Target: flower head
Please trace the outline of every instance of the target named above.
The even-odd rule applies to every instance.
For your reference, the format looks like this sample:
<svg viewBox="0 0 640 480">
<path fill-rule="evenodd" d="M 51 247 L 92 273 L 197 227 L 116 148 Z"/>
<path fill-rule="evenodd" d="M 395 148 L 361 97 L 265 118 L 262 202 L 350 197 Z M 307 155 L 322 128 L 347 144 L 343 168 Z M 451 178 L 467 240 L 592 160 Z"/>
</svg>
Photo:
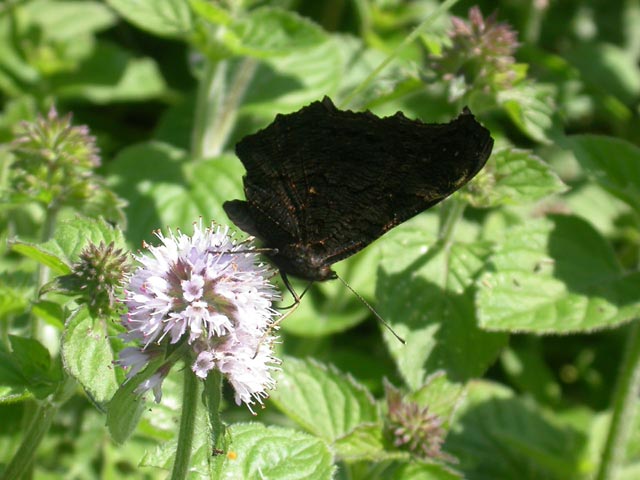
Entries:
<svg viewBox="0 0 640 480">
<path fill-rule="evenodd" d="M 441 446 L 444 441 L 445 434 L 441 420 L 437 415 L 430 413 L 428 406 L 422 406 L 417 403 L 404 398 L 399 390 L 389 383 L 385 382 L 385 390 L 387 402 L 388 415 L 386 429 L 393 442 L 394 446 L 408 451 L 417 457 L 423 459 L 445 459 L 450 461 L 454 459 L 441 451 Z"/>
<path fill-rule="evenodd" d="M 92 197 L 97 187 L 93 181 L 93 170 L 100 165 L 99 152 L 94 137 L 90 135 L 88 127 L 83 125 L 77 126 L 72 125 L 72 118 L 70 114 L 61 117 L 53 107 L 46 117 L 40 116 L 33 122 L 22 122 L 16 138 L 11 147 L 16 158 L 12 166 L 14 172 L 13 187 L 14 192 L 37 200 L 45 205 L 77 203 Z"/>
<path fill-rule="evenodd" d="M 469 11 L 469 21 L 456 17 L 452 17 L 452 28 L 449 33 L 450 46 L 444 48 L 441 55 L 432 57 L 432 67 L 440 74 L 444 80 L 449 82 L 462 93 L 474 88 L 481 90 L 491 90 L 508 88 L 521 78 L 525 72 L 515 61 L 514 54 L 519 44 L 517 40 L 517 34 L 508 24 L 497 22 L 495 13 L 484 19 L 478 6 L 474 6 Z"/>
<path fill-rule="evenodd" d="M 257 263 L 257 256 L 250 242 L 235 243 L 227 228 L 214 226 L 204 229 L 201 224 L 194 224 L 193 236 L 171 232 L 167 238 L 159 230 L 156 234 L 162 244 L 158 246 L 146 245 L 151 255 L 138 255 L 140 265 L 130 277 L 125 302 L 129 313 L 121 319 L 127 331 L 123 338 L 139 343 L 139 353 L 144 354 L 165 343 L 174 344 L 183 341 L 188 343 L 193 356 L 192 370 L 199 378 L 206 378 L 211 370 L 216 369 L 223 373 L 234 388 L 236 403 L 244 402 L 250 409 L 255 400 L 261 404 L 267 390 L 276 385 L 270 373 L 279 362 L 273 355 L 272 323 L 277 314 L 270 305 L 279 296 L 268 280 L 272 273 L 269 268 Z M 141 357 L 133 355 L 130 350 L 118 362 L 129 369 L 128 377 L 140 370 Z"/>
</svg>

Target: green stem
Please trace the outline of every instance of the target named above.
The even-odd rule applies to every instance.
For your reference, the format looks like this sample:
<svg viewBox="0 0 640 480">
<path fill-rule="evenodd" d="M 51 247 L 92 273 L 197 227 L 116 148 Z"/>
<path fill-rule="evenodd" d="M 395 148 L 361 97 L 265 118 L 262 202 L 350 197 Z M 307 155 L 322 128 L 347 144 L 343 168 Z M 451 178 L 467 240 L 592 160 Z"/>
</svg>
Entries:
<svg viewBox="0 0 640 480">
<path fill-rule="evenodd" d="M 203 394 L 203 403 L 206 405 L 209 422 L 211 439 L 210 442 L 216 454 L 215 457 L 220 460 L 212 462 L 210 476 L 212 478 L 219 478 L 223 464 L 223 457 L 217 453 L 227 451 L 227 439 L 225 433 L 225 426 L 222 420 L 220 413 L 222 405 L 222 384 L 223 376 L 217 369 L 213 369 L 208 374 L 205 383 Z"/>
<path fill-rule="evenodd" d="M 50 206 L 46 211 L 45 217 L 42 229 L 41 238 L 41 242 L 44 243 L 52 238 L 57 218 L 58 210 L 55 206 Z M 38 263 L 36 267 L 35 278 L 36 276 L 36 295 L 38 295 L 41 289 L 49 280 L 50 273 L 49 268 L 40 263 Z M 35 315 L 31 315 L 30 332 L 33 339 L 39 340 L 40 330 L 40 321 Z"/>
<path fill-rule="evenodd" d="M 35 410 L 31 416 L 23 438 L 21 444 L 3 473 L 1 479 L 4 480 L 11 480 L 21 478 L 28 471 L 32 464 L 36 451 L 44 437 L 48 432 L 52 422 L 57 413 L 59 408 L 75 393 L 76 382 L 68 376 L 58 389 L 56 393 L 48 400 L 41 403 Z"/>
<path fill-rule="evenodd" d="M 400 52 L 414 41 L 441 15 L 455 5 L 460 0 L 446 0 L 433 12 L 424 20 L 405 38 L 403 42 L 394 49 L 357 87 L 341 102 L 340 107 L 343 108 L 349 105 L 351 101 L 358 93 L 366 88 L 375 78 L 393 59 L 397 57 Z"/>
<path fill-rule="evenodd" d="M 612 413 L 608 434 L 598 473 L 597 480 L 612 480 L 616 478 L 624 459 L 627 446 L 634 420 L 637 403 L 637 394 L 640 389 L 640 324 L 636 319 L 630 327 L 626 349 L 613 398 Z"/>
<path fill-rule="evenodd" d="M 198 405 L 198 396 L 199 382 L 195 375 L 187 365 L 184 370 L 182 411 L 175 458 L 172 473 L 170 478 L 173 480 L 179 480 L 187 478 L 191 455 L 192 451 L 196 417 Z"/>
<path fill-rule="evenodd" d="M 440 212 L 440 222 L 438 235 L 438 239 L 444 243 L 444 247 L 447 248 L 451 245 L 456 226 L 463 214 L 466 208 L 466 203 L 454 197 L 448 199 L 444 204 L 443 202 Z"/>
<path fill-rule="evenodd" d="M 252 79 L 258 64 L 256 60 L 251 58 L 247 58 L 237 63 L 232 63 L 228 60 L 208 63 L 206 67 L 198 89 L 191 150 L 194 158 L 208 158 L 220 155 L 224 149 L 225 145 L 235 123 L 239 106 Z"/>
<path fill-rule="evenodd" d="M 462 217 L 467 204 L 455 197 L 450 199 L 442 205 L 440 212 L 440 221 L 438 239 L 442 244 L 443 251 L 446 257 L 445 268 L 443 271 L 441 286 L 445 289 L 449 276 L 449 271 L 450 261 L 449 257 L 452 245 L 453 245 L 455 228 Z"/>
</svg>

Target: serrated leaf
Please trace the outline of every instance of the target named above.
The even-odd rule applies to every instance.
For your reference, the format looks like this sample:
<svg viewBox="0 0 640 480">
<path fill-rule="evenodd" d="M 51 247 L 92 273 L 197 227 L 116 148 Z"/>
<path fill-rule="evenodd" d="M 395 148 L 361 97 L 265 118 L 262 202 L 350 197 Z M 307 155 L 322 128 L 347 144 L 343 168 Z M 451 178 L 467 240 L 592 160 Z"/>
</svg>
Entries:
<svg viewBox="0 0 640 480">
<path fill-rule="evenodd" d="M 226 156 L 195 163 L 189 162 L 185 152 L 169 145 L 158 142 L 151 142 L 132 146 L 121 152 L 111 165 L 110 173 L 112 186 L 120 195 L 128 200 L 126 211 L 129 226 L 128 237 L 134 244 L 140 244 L 153 230 L 166 227 L 179 228 L 190 231 L 193 224 L 201 215 L 206 223 L 213 220 L 219 223 L 229 223 L 222 207 L 225 200 L 242 197 L 242 166 L 236 157 Z"/>
<path fill-rule="evenodd" d="M 512 479 L 565 480 L 584 478 L 580 467 L 581 453 L 586 441 L 584 434 L 560 423 L 558 419 L 517 398 L 507 388 L 484 382 L 472 382 L 467 397 L 457 414 L 453 429 L 448 435 L 444 448 L 460 460 L 456 468 L 462 471 L 468 480 Z"/>
<path fill-rule="evenodd" d="M 90 243 L 98 245 L 101 241 L 108 245 L 113 241 L 116 247 L 124 247 L 124 241 L 120 230 L 111 226 L 101 219 L 94 219 L 80 216 L 59 222 L 57 226 L 52 239 L 41 245 L 33 246 L 42 257 L 50 261 L 55 258 L 56 262 L 52 265 L 45 263 L 58 274 L 67 274 L 71 272 L 70 267 L 78 258 L 82 250 Z"/>
<path fill-rule="evenodd" d="M 369 392 L 352 378 L 338 371 L 334 367 L 326 366 L 312 360 L 299 360 L 292 357 L 288 357 L 283 360 L 282 371 L 276 375 L 278 386 L 272 393 L 271 398 L 278 408 L 308 431 L 329 442 L 335 441 L 363 423 L 375 423 L 379 421 L 378 411 L 374 400 Z"/>
<path fill-rule="evenodd" d="M 295 50 L 287 55 L 266 58 L 258 67 L 250 88 L 246 93 L 241 112 L 261 113 L 264 125 L 271 122 L 277 113 L 289 113 L 297 110 L 302 106 L 332 93 L 336 91 L 344 74 L 344 70 L 350 67 L 342 54 L 339 40 L 331 37 L 326 41 L 302 50 Z"/>
<path fill-rule="evenodd" d="M 590 224 L 578 217 L 555 216 L 545 219 L 533 220 L 509 231 L 504 241 L 490 259 L 491 270 L 478 281 L 478 317 L 482 327 L 491 330 L 545 333 L 587 332 L 603 328 L 611 328 L 638 316 L 640 312 L 640 299 L 637 294 L 640 288 L 640 273 L 625 274 L 621 269 L 610 246 Z"/>
<path fill-rule="evenodd" d="M 303 49 L 319 44 L 327 39 L 325 32 L 315 23 L 293 12 L 270 7 L 263 7 L 249 12 L 244 16 L 232 22 L 224 39 L 226 46 L 239 55 L 261 58 L 285 54 L 296 50 Z"/>
<path fill-rule="evenodd" d="M 640 148 L 623 139 L 596 135 L 577 135 L 568 138 L 568 147 L 572 149 L 577 159 L 595 181 L 612 194 L 632 207 L 636 212 L 640 212 Z"/>
<path fill-rule="evenodd" d="M 320 480 L 333 478 L 335 468 L 332 463 L 332 455 L 327 446 L 323 441 L 307 434 L 290 429 L 275 426 L 267 427 L 261 424 L 252 423 L 250 424 L 235 424 L 230 427 L 230 436 L 232 440 L 231 451 L 227 453 L 220 478 L 235 478 L 239 479 L 262 478 L 271 478 L 281 480 L 304 480 L 309 479 Z"/>
<path fill-rule="evenodd" d="M 65 368 L 69 374 L 75 378 L 97 403 L 105 403 L 110 399 L 118 388 L 119 384 L 113 364 L 115 357 L 103 320 L 92 318 L 85 306 L 71 314 L 67 321 L 63 332 L 61 353 Z"/>
<path fill-rule="evenodd" d="M 378 300 L 376 304 L 378 311 L 400 336 L 407 340 L 406 346 L 401 344 L 389 334 L 385 333 L 385 340 L 406 382 L 411 388 L 416 389 L 423 385 L 430 374 L 442 368 L 452 380 L 461 381 L 481 374 L 495 359 L 506 341 L 506 336 L 483 332 L 476 325 L 473 301 L 475 292 L 473 282 L 483 267 L 489 252 L 489 244 L 479 242 L 474 244 L 454 243 L 446 249 L 441 243 L 432 243 L 425 233 L 425 218 L 417 218 L 388 234 L 382 241 L 383 255 L 377 283 Z"/>
<path fill-rule="evenodd" d="M 139 28 L 159 36 L 172 37 L 183 37 L 193 30 L 193 22 L 192 13 L 188 2 L 184 0 L 107 0 L 108 4 L 127 20 Z"/>
<path fill-rule="evenodd" d="M 515 205 L 534 202 L 554 193 L 559 193 L 566 190 L 566 186 L 547 164 L 534 154 L 528 151 L 513 149 L 503 149 L 492 154 L 487 175 L 492 177 L 494 183 L 488 187 L 486 193 L 481 191 L 473 199 L 474 206 L 491 207 L 503 205 Z M 481 177 L 477 182 L 481 190 L 483 183 Z M 470 190 L 475 193 L 474 183 L 469 185 Z"/>
<path fill-rule="evenodd" d="M 551 143 L 553 130 L 558 128 L 554 123 L 553 116 L 555 108 L 553 104 L 554 92 L 553 86 L 529 83 L 522 83 L 514 88 L 501 90 L 497 95 L 497 101 L 504 108 L 511 119 L 520 130 L 534 140 L 543 143 Z"/>
</svg>

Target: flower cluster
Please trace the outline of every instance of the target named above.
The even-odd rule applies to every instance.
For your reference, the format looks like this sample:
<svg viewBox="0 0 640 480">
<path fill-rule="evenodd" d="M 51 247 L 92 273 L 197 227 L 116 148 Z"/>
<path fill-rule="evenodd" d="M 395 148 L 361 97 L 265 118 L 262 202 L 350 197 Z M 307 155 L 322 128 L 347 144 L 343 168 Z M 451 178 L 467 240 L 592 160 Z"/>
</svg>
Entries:
<svg viewBox="0 0 640 480">
<path fill-rule="evenodd" d="M 34 199 L 46 206 L 79 203 L 92 197 L 97 187 L 92 177 L 94 169 L 99 166 L 100 160 L 94 137 L 90 135 L 88 126 L 73 126 L 71 114 L 60 117 L 55 109 L 51 109 L 46 117 L 39 116 L 34 122 L 23 122 L 12 145 L 12 149 L 15 157 L 12 167 L 14 174 L 12 181 L 12 187 L 15 193 Z"/>
<path fill-rule="evenodd" d="M 451 461 L 455 460 L 443 452 L 441 448 L 445 435 L 441 419 L 436 415 L 429 412 L 429 407 L 404 399 L 400 391 L 385 381 L 385 388 L 388 413 L 386 430 L 392 438 L 394 446 L 408 451 L 417 457 L 423 459 L 441 459 Z"/>
<path fill-rule="evenodd" d="M 194 232 L 191 237 L 179 232 L 165 237 L 159 230 L 156 235 L 162 243 L 159 247 L 146 245 L 151 255 L 138 255 L 140 265 L 130 277 L 125 293 L 128 312 L 122 320 L 127 332 L 124 340 L 137 342 L 139 346 L 123 349 L 118 363 L 128 369 L 129 378 L 141 370 L 152 358 L 161 353 L 163 345 L 186 342 L 192 354 L 192 370 L 199 378 L 206 378 L 211 370 L 218 369 L 234 387 L 236 403 L 244 402 L 250 409 L 255 400 L 261 404 L 269 389 L 276 385 L 270 373 L 279 362 L 273 355 L 273 322 L 277 314 L 270 305 L 279 296 L 268 280 L 273 273 L 268 267 L 257 263 L 257 255 L 250 242 L 235 243 L 227 228 L 214 226 L 204 229 L 201 224 L 194 224 Z M 160 398 L 160 384 L 168 372 L 165 367 L 140 386 L 140 390 L 154 389 L 157 402 Z"/>
<path fill-rule="evenodd" d="M 473 88 L 486 91 L 509 88 L 524 76 L 523 66 L 515 63 L 514 54 L 519 45 L 516 32 L 507 24 L 497 22 L 495 13 L 484 19 L 478 7 L 472 7 L 469 11 L 469 21 L 456 17 L 452 17 L 452 29 L 449 33 L 450 45 L 444 48 L 441 55 L 432 57 L 432 68 L 441 75 L 443 79 L 456 87 L 459 96 Z"/>
</svg>

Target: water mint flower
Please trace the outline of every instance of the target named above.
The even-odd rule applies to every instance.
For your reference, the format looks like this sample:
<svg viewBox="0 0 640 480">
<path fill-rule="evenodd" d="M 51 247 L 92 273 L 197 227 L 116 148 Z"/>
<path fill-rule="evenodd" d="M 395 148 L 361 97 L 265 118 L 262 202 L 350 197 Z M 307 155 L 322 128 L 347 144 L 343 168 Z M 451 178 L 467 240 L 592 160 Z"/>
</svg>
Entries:
<svg viewBox="0 0 640 480">
<path fill-rule="evenodd" d="M 467 20 L 457 17 L 452 17 L 452 27 L 449 33 L 450 44 L 444 47 L 440 55 L 431 57 L 431 66 L 450 86 L 450 92 L 456 99 L 471 90 L 487 92 L 508 89 L 525 76 L 526 66 L 515 63 L 514 54 L 519 45 L 516 32 L 508 24 L 497 22 L 495 13 L 484 19 L 478 6 L 474 6 L 469 11 Z"/>
<path fill-rule="evenodd" d="M 452 462 L 456 460 L 442 451 L 441 447 L 444 441 L 445 433 L 440 417 L 430 412 L 428 406 L 422 406 L 417 403 L 403 397 L 401 392 L 389 383 L 385 382 L 385 389 L 387 405 L 387 412 L 386 431 L 395 447 L 409 452 L 418 458 L 425 459 L 438 459 Z"/>
<path fill-rule="evenodd" d="M 14 154 L 12 188 L 15 194 L 34 199 L 46 206 L 70 205 L 84 201 L 93 195 L 98 187 L 94 177 L 94 170 L 101 164 L 95 137 L 91 136 L 87 125 L 73 126 L 71 114 L 60 117 L 55 108 L 51 108 L 46 117 L 40 116 L 33 122 L 21 122 L 16 138 L 12 145 L 12 150 Z"/>
<path fill-rule="evenodd" d="M 128 311 L 121 320 L 127 331 L 123 336 L 124 340 L 137 342 L 138 346 L 122 350 L 118 364 L 129 369 L 128 377 L 135 375 L 150 358 L 144 356 L 162 345 L 186 342 L 191 353 L 192 371 L 203 380 L 213 368 L 219 370 L 234 387 L 236 404 L 244 403 L 250 408 L 257 401 L 260 405 L 267 396 L 267 391 L 276 385 L 270 372 L 280 363 L 273 355 L 273 343 L 275 339 L 271 326 L 278 314 L 272 307 L 272 302 L 278 298 L 277 292 L 268 280 L 273 274 L 272 270 L 258 262 L 258 254 L 252 251 L 253 245 L 249 242 L 235 243 L 227 228 L 213 225 L 205 230 L 201 224 L 194 224 L 194 235 L 188 236 L 179 231 L 165 236 L 159 231 L 155 233 L 162 245 L 157 246 L 145 245 L 150 254 L 136 256 L 140 265 L 130 277 L 125 293 L 125 301 Z M 142 385 L 140 389 L 158 388 L 164 376 L 160 376 Z M 138 348 L 137 354 L 131 348 Z"/>
</svg>

